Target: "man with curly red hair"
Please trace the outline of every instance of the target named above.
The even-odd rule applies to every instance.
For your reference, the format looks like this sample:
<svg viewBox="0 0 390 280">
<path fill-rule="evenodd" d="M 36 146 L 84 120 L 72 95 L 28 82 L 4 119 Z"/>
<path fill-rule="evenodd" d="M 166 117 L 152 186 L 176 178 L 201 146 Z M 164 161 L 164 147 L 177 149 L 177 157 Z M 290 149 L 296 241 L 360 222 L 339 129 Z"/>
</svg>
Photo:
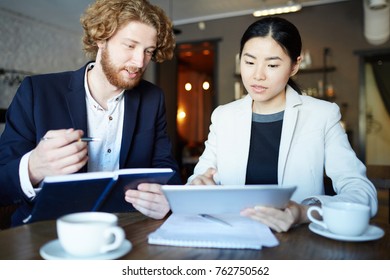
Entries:
<svg viewBox="0 0 390 280">
<path fill-rule="evenodd" d="M 171 144 L 166 131 L 165 104 L 163 91 L 153 84 L 142 79 L 145 70 L 150 61 L 160 62 L 172 58 L 175 45 L 172 23 L 162 9 L 144 0 L 98 0 L 87 8 L 80 21 L 84 29 L 83 43 L 86 54 L 93 60 L 79 70 L 52 74 L 38 75 L 26 78 L 20 86 L 8 110 L 5 129 L 0 140 L 0 205 L 19 204 L 12 221 L 13 225 L 22 224 L 24 219 L 30 214 L 36 194 L 36 188 L 45 176 L 97 171 L 109 171 L 125 168 L 171 168 L 177 172 L 169 183 L 176 184 L 181 183 L 177 164 L 172 155 Z M 157 219 L 162 218 L 169 212 L 169 205 L 162 192 L 160 184 L 139 184 L 138 190 L 128 190 L 123 197 L 133 207 L 146 215 Z M 89 143 L 78 141 L 83 136 L 99 137 L 101 141 Z"/>
</svg>

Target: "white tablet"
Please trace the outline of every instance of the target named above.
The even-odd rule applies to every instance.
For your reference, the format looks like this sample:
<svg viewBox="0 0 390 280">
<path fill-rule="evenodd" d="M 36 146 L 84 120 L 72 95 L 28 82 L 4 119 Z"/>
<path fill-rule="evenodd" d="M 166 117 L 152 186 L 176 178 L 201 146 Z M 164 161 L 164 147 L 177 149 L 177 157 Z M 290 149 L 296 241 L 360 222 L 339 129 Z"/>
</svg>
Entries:
<svg viewBox="0 0 390 280">
<path fill-rule="evenodd" d="M 241 210 L 258 205 L 279 208 L 284 208 L 289 201 L 297 186 L 260 185 L 171 185 L 163 185 L 162 189 L 167 198 L 171 208 L 172 212 L 183 214 L 217 214 L 234 213 L 238 214 Z"/>
</svg>

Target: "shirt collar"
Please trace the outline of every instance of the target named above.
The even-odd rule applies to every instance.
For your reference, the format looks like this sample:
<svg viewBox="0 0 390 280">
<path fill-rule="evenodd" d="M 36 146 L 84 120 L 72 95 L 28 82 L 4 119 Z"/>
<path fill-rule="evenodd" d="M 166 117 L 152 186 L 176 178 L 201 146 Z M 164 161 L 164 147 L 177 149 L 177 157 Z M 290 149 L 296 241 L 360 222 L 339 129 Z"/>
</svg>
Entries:
<svg viewBox="0 0 390 280">
<path fill-rule="evenodd" d="M 104 108 L 100 106 L 100 104 L 93 98 L 89 89 L 88 83 L 87 74 L 89 70 L 93 69 L 95 62 L 92 62 L 88 64 L 85 71 L 84 82 L 84 86 L 86 94 L 87 103 L 93 109 L 99 111 L 104 111 Z M 116 101 L 118 102 L 122 100 L 124 96 L 124 92 L 125 90 L 122 91 L 122 92 L 112 98 L 108 100 L 108 104 L 109 103 L 115 100 Z"/>
</svg>

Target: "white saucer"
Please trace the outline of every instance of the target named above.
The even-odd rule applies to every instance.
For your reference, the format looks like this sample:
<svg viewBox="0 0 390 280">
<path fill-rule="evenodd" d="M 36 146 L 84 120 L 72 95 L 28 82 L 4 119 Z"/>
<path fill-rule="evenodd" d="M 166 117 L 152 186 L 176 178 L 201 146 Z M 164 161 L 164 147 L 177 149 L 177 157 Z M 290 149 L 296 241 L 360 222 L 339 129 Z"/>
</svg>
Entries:
<svg viewBox="0 0 390 280">
<path fill-rule="evenodd" d="M 74 256 L 66 252 L 65 252 L 58 239 L 49 242 L 42 246 L 40 250 L 40 254 L 44 259 L 51 260 L 110 260 L 119 258 L 128 253 L 132 249 L 132 245 L 130 241 L 126 240 L 123 243 L 118 249 L 102 254 L 94 256 L 84 257 L 80 257 Z"/>
<path fill-rule="evenodd" d="M 309 225 L 309 229 L 313 232 L 322 236 L 337 240 L 346 241 L 356 241 L 358 242 L 375 240 L 383 237 L 384 235 L 384 231 L 380 228 L 376 226 L 372 225 L 369 225 L 369 226 L 365 233 L 359 236 L 345 236 L 332 233 L 326 229 L 314 223 L 310 223 Z"/>
</svg>

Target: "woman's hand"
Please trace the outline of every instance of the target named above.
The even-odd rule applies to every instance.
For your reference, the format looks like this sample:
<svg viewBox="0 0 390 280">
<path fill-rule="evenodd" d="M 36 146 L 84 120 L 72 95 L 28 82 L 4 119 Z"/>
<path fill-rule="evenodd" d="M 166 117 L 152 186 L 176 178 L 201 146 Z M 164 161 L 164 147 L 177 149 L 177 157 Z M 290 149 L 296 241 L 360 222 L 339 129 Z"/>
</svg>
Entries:
<svg viewBox="0 0 390 280">
<path fill-rule="evenodd" d="M 260 222 L 266 225 L 276 232 L 286 232 L 294 225 L 308 222 L 307 213 L 308 206 L 299 204 L 291 200 L 285 209 L 278 209 L 270 207 L 256 206 L 253 208 L 248 208 L 240 212 L 240 214 L 247 217 Z"/>
<path fill-rule="evenodd" d="M 217 171 L 215 168 L 208 168 L 206 172 L 204 174 L 196 176 L 189 184 L 192 185 L 216 185 L 216 184 L 213 178 Z"/>
</svg>

